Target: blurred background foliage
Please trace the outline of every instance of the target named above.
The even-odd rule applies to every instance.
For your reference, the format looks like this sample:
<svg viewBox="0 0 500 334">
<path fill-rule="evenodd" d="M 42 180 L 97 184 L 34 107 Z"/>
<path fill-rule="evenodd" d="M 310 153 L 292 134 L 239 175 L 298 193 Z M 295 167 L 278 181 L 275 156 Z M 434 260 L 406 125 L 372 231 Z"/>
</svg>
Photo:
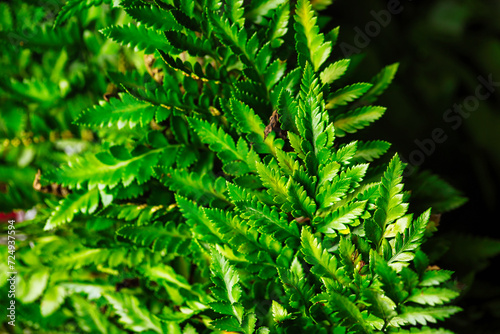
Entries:
<svg viewBox="0 0 500 334">
<path fill-rule="evenodd" d="M 442 128 L 447 138 L 443 143 L 437 143 L 434 153 L 426 156 L 419 169 L 432 171 L 450 183 L 468 198 L 468 202 L 460 208 L 443 214 L 440 218 L 438 234 L 426 245 L 439 266 L 454 270 L 465 291 L 459 304 L 466 309 L 462 314 L 450 320 L 446 327 L 461 333 L 500 333 L 500 288 L 497 271 L 500 261 L 500 235 L 495 225 L 499 220 L 497 211 L 500 200 L 500 86 L 461 122 L 447 122 L 444 118 L 447 110 L 473 96 L 479 84 L 478 75 L 487 78 L 491 75 L 493 81 L 500 83 L 500 0 L 453 0 L 419 1 L 374 0 L 361 2 L 337 1 L 330 9 L 328 27 L 340 26 L 339 43 L 345 42 L 344 47 L 336 46 L 340 58 L 344 50 L 354 51 L 352 57 L 360 61 L 355 73 L 360 78 L 367 73 L 373 74 L 382 66 L 396 62 L 401 63 L 394 82 L 378 101 L 388 108 L 387 114 L 370 128 L 370 137 L 383 139 L 393 143 L 392 147 L 408 160 L 413 151 L 422 149 L 414 142 L 432 138 L 432 130 Z M 400 13 L 390 16 L 390 22 L 385 27 L 379 24 L 380 32 L 375 28 L 376 14 L 399 2 Z M 421 185 L 426 179 L 411 173 L 406 186 Z M 432 193 L 440 188 L 439 182 L 427 182 L 424 186 Z M 372 30 L 364 43 L 358 31 L 366 32 L 367 28 Z M 412 202 L 415 207 L 423 204 Z M 348 49 L 347 44 L 357 49 Z"/>
<path fill-rule="evenodd" d="M 33 189 L 37 170 L 48 171 L 70 161 L 83 152 L 99 150 L 101 146 L 98 138 L 106 136 L 113 139 L 113 132 L 106 128 L 95 133 L 73 124 L 73 120 L 84 110 L 116 93 L 116 88 L 111 85 L 106 73 L 122 71 L 129 67 L 136 67 L 138 71 L 146 72 L 143 57 L 129 48 L 124 48 L 98 33 L 100 29 L 115 24 L 127 24 L 130 20 L 123 10 L 108 6 L 87 8 L 74 17 L 69 18 L 65 29 L 52 30 L 52 24 L 65 2 L 56 0 L 40 1 L 0 1 L 0 224 L 10 219 L 16 219 L 16 268 L 21 278 L 16 291 L 16 327 L 7 325 L 6 308 L 1 310 L 2 322 L 1 333 L 13 332 L 17 333 L 40 332 L 40 328 L 69 333 L 78 333 L 90 316 L 84 312 L 91 310 L 91 305 L 84 299 L 75 297 L 71 302 L 80 310 L 78 319 L 68 311 L 71 304 L 66 303 L 67 307 L 58 309 L 65 296 L 54 288 L 42 302 L 43 308 L 32 302 L 41 296 L 48 283 L 47 263 L 51 263 L 53 253 L 61 254 L 73 247 L 82 246 L 79 234 L 67 229 L 54 232 L 43 231 L 43 224 L 35 224 L 47 216 L 60 199 L 61 188 L 47 187 L 44 192 Z M 83 277 L 92 277 L 99 281 L 101 277 L 95 277 L 92 269 L 86 269 L 57 271 L 50 280 L 74 280 Z M 7 277 L 7 237 L 2 233 L 0 240 L 2 264 L 0 275 L 3 282 Z M 2 284 L 0 303 L 6 305 L 9 286 Z M 101 221 L 89 226 L 89 230 L 97 230 L 105 224 Z M 23 235 L 20 228 L 28 226 L 29 236 Z M 59 249 L 54 249 L 58 244 L 62 239 L 67 245 Z M 105 235 L 106 231 L 99 231 L 100 236 Z M 18 215 L 11 214 L 14 209 Z"/>
<path fill-rule="evenodd" d="M 66 29 L 51 31 L 53 22 L 63 5 L 62 1 L 52 1 L 0 2 L 0 82 L 0 99 L 1 103 L 0 126 L 0 212 L 8 212 L 14 209 L 28 209 L 52 197 L 33 190 L 33 183 L 37 170 L 48 171 L 71 159 L 73 155 L 96 148 L 95 134 L 71 123 L 81 112 L 103 99 L 103 94 L 113 92 L 113 87 L 109 85 L 108 72 L 122 69 L 127 65 L 144 61 L 131 50 L 123 48 L 96 32 L 107 25 L 125 23 L 129 20 L 123 11 L 104 7 L 108 10 L 92 7 L 82 12 L 80 17 L 71 19 Z"/>
<path fill-rule="evenodd" d="M 436 265 L 456 271 L 456 278 L 465 290 L 459 303 L 464 309 L 461 315 L 452 318 L 445 326 L 459 333 L 500 333 L 500 291 L 496 270 L 500 262 L 500 236 L 495 231 L 495 210 L 500 203 L 500 87 L 454 130 L 443 118 L 445 112 L 475 93 L 479 75 L 487 78 L 490 74 L 495 82 L 500 81 L 500 0 L 466 1 L 452 0 L 418 1 L 400 0 L 401 12 L 390 16 L 390 23 L 368 38 L 366 46 L 358 47 L 355 42 L 360 31 L 365 32 L 369 22 L 377 22 L 374 16 L 396 0 L 376 0 L 354 3 L 347 0 L 340 0 L 331 6 L 323 20 L 326 29 L 341 26 L 337 50 L 338 58 L 343 58 L 341 46 L 348 44 L 360 52 L 353 52 L 353 63 L 357 64 L 348 81 L 365 80 L 385 65 L 400 62 L 399 71 L 392 85 L 380 98 L 379 104 L 389 108 L 385 116 L 362 134 L 371 139 L 382 139 L 393 143 L 392 148 L 406 158 L 419 148 L 415 141 L 431 138 L 433 129 L 442 128 L 448 139 L 436 145 L 434 153 L 427 156 L 419 169 L 432 171 L 467 196 L 469 201 L 457 210 L 447 211 L 458 204 L 456 193 L 434 175 L 413 173 L 408 178 L 407 189 L 413 189 L 413 210 L 419 212 L 432 202 L 436 212 L 446 212 L 432 220 L 440 228 L 426 247 Z M 108 84 L 107 72 L 120 71 L 129 63 L 144 71 L 144 65 L 141 57 L 96 33 L 101 27 L 127 23 L 122 11 L 115 9 L 90 8 L 68 22 L 67 35 L 54 37 L 40 33 L 41 29 L 49 29 L 63 2 L 55 0 L 29 3 L 13 2 L 0 2 L 0 37 L 2 50 L 0 57 L 0 212 L 14 208 L 28 209 L 47 200 L 58 199 L 53 196 L 34 191 L 32 184 L 38 169 L 49 170 L 82 151 L 95 149 L 95 135 L 70 123 L 80 112 L 101 100 L 104 93 L 113 93 L 113 87 Z M 455 202 L 451 203 L 442 197 L 448 190 Z M 443 209 L 435 209 L 438 202 Z"/>
</svg>

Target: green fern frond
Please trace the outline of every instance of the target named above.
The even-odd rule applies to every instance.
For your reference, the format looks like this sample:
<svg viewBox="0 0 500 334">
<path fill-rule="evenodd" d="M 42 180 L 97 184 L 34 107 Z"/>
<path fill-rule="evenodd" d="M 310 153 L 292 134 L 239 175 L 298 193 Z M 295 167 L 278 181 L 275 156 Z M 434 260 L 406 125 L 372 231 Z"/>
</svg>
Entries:
<svg viewBox="0 0 500 334">
<path fill-rule="evenodd" d="M 308 314 L 312 298 L 314 295 L 314 289 L 308 283 L 304 276 L 303 268 L 297 258 L 293 259 L 290 269 L 282 268 L 278 268 L 278 273 L 288 299 L 288 303 L 293 309 L 301 310 L 304 314 Z"/>
<path fill-rule="evenodd" d="M 102 34 L 120 44 L 143 51 L 146 53 L 154 53 L 155 49 L 159 49 L 174 54 L 176 51 L 165 36 L 160 32 L 156 30 L 146 28 L 144 25 L 139 25 L 129 24 L 122 26 L 114 26 L 105 28 L 101 30 Z"/>
<path fill-rule="evenodd" d="M 328 252 L 322 245 L 320 241 L 315 237 L 311 233 L 308 228 L 302 228 L 301 237 L 301 250 L 304 255 L 304 260 L 308 263 L 312 265 L 311 272 L 324 279 L 329 279 L 340 283 L 344 283 L 342 277 L 337 276 L 338 263 L 336 257 Z"/>
<path fill-rule="evenodd" d="M 230 23 L 228 19 L 221 19 L 216 12 L 207 10 L 207 15 L 210 23 L 213 27 L 216 35 L 226 47 L 230 48 L 234 53 L 238 55 L 243 63 L 252 68 L 255 68 L 255 56 L 259 47 L 258 42 L 257 35 L 253 35 L 249 40 L 247 30 L 243 27 L 239 27 L 237 23 Z"/>
<path fill-rule="evenodd" d="M 364 213 L 365 209 L 366 201 L 361 201 L 359 202 L 352 202 L 343 206 L 339 207 L 328 215 L 321 224 L 317 226 L 318 232 L 329 233 L 336 233 L 337 231 L 344 230 L 347 228 L 346 224 L 350 224 L 356 219 Z"/>
<path fill-rule="evenodd" d="M 268 188 L 268 193 L 273 196 L 276 204 L 282 204 L 287 202 L 288 194 L 288 180 L 281 175 L 279 168 L 275 160 L 272 160 L 269 164 L 257 163 L 256 168 L 263 185 Z"/>
<path fill-rule="evenodd" d="M 287 63 L 278 59 L 277 59 L 272 62 L 265 68 L 263 76 L 263 80 L 267 89 L 270 90 L 281 80 L 286 71 Z M 266 59 L 263 64 L 269 63 Z M 270 50 L 268 56 L 271 57 Z M 258 63 L 260 61 L 257 57 Z"/>
<path fill-rule="evenodd" d="M 423 273 L 421 282 L 418 284 L 421 286 L 429 286 L 438 285 L 447 281 L 451 278 L 453 272 L 448 270 L 428 270 Z"/>
<path fill-rule="evenodd" d="M 427 287 L 419 289 L 415 289 L 408 298 L 408 301 L 414 302 L 418 304 L 429 305 L 433 306 L 437 305 L 441 305 L 446 302 L 448 302 L 458 296 L 459 292 L 450 289 L 437 287 Z"/>
<path fill-rule="evenodd" d="M 52 213 L 47 222 L 43 230 L 49 230 L 71 221 L 76 213 L 92 214 L 97 208 L 99 204 L 99 192 L 97 188 L 95 188 L 85 193 L 80 192 L 71 194 L 59 202 L 59 204 Z"/>
<path fill-rule="evenodd" d="M 201 174 L 184 170 L 163 168 L 157 167 L 155 170 L 157 176 L 166 186 L 184 196 L 201 202 L 202 203 L 208 203 L 216 200 L 219 202 L 226 203 L 228 202 L 224 194 L 226 187 L 226 181 L 222 178 L 215 179 L 207 174 Z"/>
<path fill-rule="evenodd" d="M 76 320 L 79 326 L 83 331 L 88 332 L 105 334 L 110 333 L 120 333 L 120 330 L 113 324 L 109 320 L 106 315 L 102 314 L 95 304 L 82 297 L 78 295 L 74 294 L 70 298 L 76 314 L 77 315 Z"/>
<path fill-rule="evenodd" d="M 248 139 L 253 145 L 258 153 L 271 153 L 276 157 L 276 148 L 273 142 L 272 135 L 265 138 L 265 126 L 261 119 L 254 111 L 254 110 L 244 103 L 235 99 L 230 99 L 230 105 L 231 113 L 236 122 L 236 127 L 241 133 L 246 133 Z"/>
<path fill-rule="evenodd" d="M 162 31 L 181 31 L 184 27 L 177 22 L 173 15 L 170 11 L 166 11 L 156 6 L 148 6 L 140 5 L 142 6 L 125 7 L 125 11 L 133 18 L 138 22 L 140 22 L 149 28 Z"/>
<path fill-rule="evenodd" d="M 137 125 L 143 127 L 148 126 L 158 112 L 158 107 L 146 102 L 138 100 L 127 94 L 120 94 L 118 98 L 111 98 L 108 104 L 104 102 L 85 111 L 73 122 L 77 124 L 90 127 L 111 127 L 116 126 L 119 130 L 126 126 L 130 128 L 135 128 Z"/>
<path fill-rule="evenodd" d="M 149 247 L 154 251 L 161 251 L 165 250 L 168 254 L 186 254 L 189 248 L 189 242 L 190 240 L 188 231 L 184 228 L 180 227 L 178 228 L 172 223 L 164 224 L 160 222 L 156 222 L 150 225 L 141 226 L 135 225 L 125 225 L 119 228 L 116 232 L 117 235 L 130 240 L 135 244 L 145 247 Z"/>
<path fill-rule="evenodd" d="M 142 225 L 158 219 L 159 218 L 167 214 L 170 208 L 165 208 L 161 205 L 155 206 L 148 205 L 126 204 L 112 204 L 102 210 L 99 214 L 104 217 L 116 219 L 121 219 L 125 221 L 136 221 L 138 225 Z"/>
<path fill-rule="evenodd" d="M 357 152 L 358 141 L 354 141 L 345 145 L 341 145 L 335 153 L 332 159 L 333 160 L 338 163 L 345 166 L 345 165 L 349 165 L 354 156 Z"/>
<path fill-rule="evenodd" d="M 316 197 L 320 208 L 326 208 L 330 207 L 343 198 L 347 194 L 356 188 L 364 177 L 368 168 L 368 164 L 360 164 L 348 168 L 339 174 L 337 174 L 334 168 L 331 175 L 334 175 L 331 181 L 326 183 L 318 188 Z"/>
<path fill-rule="evenodd" d="M 375 262 L 374 268 L 376 275 L 377 273 L 378 278 L 382 284 L 382 289 L 389 298 L 397 305 L 405 301 L 409 294 L 410 293 L 403 288 L 401 277 L 397 275 L 396 271 L 388 265 L 388 264 L 381 256 L 377 255 L 372 251 L 370 254 L 370 260 Z"/>
<path fill-rule="evenodd" d="M 402 217 L 405 213 L 408 207 L 408 203 L 403 203 L 403 195 L 402 191 L 403 187 L 402 183 L 402 176 L 403 166 L 398 156 L 396 154 L 391 161 L 382 179 L 379 189 L 380 196 L 377 200 L 377 209 L 372 219 L 367 221 L 365 229 L 370 240 L 376 245 L 377 249 L 380 247 L 380 242 L 383 233 L 388 225 L 396 219 Z"/>
<path fill-rule="evenodd" d="M 11 6 L 0 4 L 0 41 L 6 45 L 2 60 L 11 80 L 0 80 L 0 98 L 5 107 L 0 118 L 0 150 L 5 167 L 0 167 L 0 211 L 11 210 L 17 203 L 38 209 L 36 218 L 15 226 L 30 238 L 16 240 L 19 269 L 17 319 L 28 331 L 109 333 L 136 332 L 184 334 L 212 332 L 260 334 L 306 332 L 323 334 L 386 333 L 449 333 L 426 326 L 461 310 L 449 304 L 459 293 L 450 271 L 436 269 L 420 248 L 434 230 L 427 207 L 441 213 L 463 202 L 463 196 L 435 176 L 408 177 L 412 198 L 430 198 L 438 204 L 414 207 L 420 217 L 407 213 L 410 191 L 404 191 L 402 174 L 405 165 L 396 154 L 389 163 L 376 161 L 391 148 L 386 141 L 345 140 L 348 135 L 371 125 L 386 109 L 372 104 L 394 78 L 398 64 L 388 65 L 369 82 L 350 81 L 346 76 L 358 65 L 361 57 L 331 60 L 331 53 L 339 37 L 339 27 L 331 29 L 327 18 L 317 14 L 333 0 L 207 0 L 201 1 L 67 0 L 52 29 L 45 9 L 12 2 Z M 450 236 L 451 246 L 479 267 L 500 249 L 497 241 Z M 6 261 L 0 264 L 0 287 L 7 288 Z M 54 200 L 56 185 L 68 188 L 70 195 Z M 88 108 L 104 93 L 106 103 Z M 411 182 L 421 183 L 425 189 L 414 191 Z M 42 228 L 49 229 L 66 226 L 55 234 Z"/>
<path fill-rule="evenodd" d="M 267 31 L 267 35 L 272 47 L 276 48 L 277 47 L 281 46 L 284 42 L 282 38 L 288 31 L 288 24 L 290 16 L 290 6 L 289 2 L 285 2 L 276 8 L 271 19 L 271 23 Z"/>
<path fill-rule="evenodd" d="M 118 316 L 118 322 L 124 325 L 124 327 L 130 330 L 138 332 L 149 330 L 151 330 L 157 333 L 162 333 L 160 321 L 151 314 L 143 303 L 135 296 L 122 293 L 109 293 L 104 295 L 104 296 Z"/>
<path fill-rule="evenodd" d="M 49 105 L 54 103 L 58 98 L 62 97 L 59 87 L 54 83 L 49 80 L 45 80 L 25 79 L 22 81 L 12 80 L 0 83 L 0 87 L 5 90 L 20 97 L 20 98 L 39 103 L 43 105 Z"/>
<path fill-rule="evenodd" d="M 303 139 L 301 145 L 302 152 L 306 155 L 311 152 L 314 157 L 314 169 L 309 171 L 313 175 L 317 173 L 317 169 L 320 165 L 328 163 L 329 157 L 329 152 L 333 146 L 334 136 L 334 127 L 329 123 L 328 114 L 324 109 L 322 97 L 319 84 L 309 63 L 306 62 L 303 77 L 301 83 L 301 88 L 299 102 L 299 111 L 296 123 L 299 132 Z"/>
<path fill-rule="evenodd" d="M 140 263 L 145 259 L 147 250 L 136 249 L 134 250 L 129 247 L 120 247 L 116 248 L 83 248 L 66 255 L 59 256 L 53 259 L 53 261 L 57 261 L 57 267 L 62 268 L 68 268 L 77 269 L 91 265 L 104 265 L 106 264 L 112 267 L 115 267 L 121 265 L 132 266 Z"/>
<path fill-rule="evenodd" d="M 259 202 L 257 199 L 249 200 L 235 201 L 236 206 L 241 214 L 241 217 L 248 220 L 249 224 L 258 229 L 262 234 L 271 235 L 279 241 L 285 241 L 290 247 L 297 244 L 300 236 L 298 228 L 295 222 L 288 223 L 286 217 L 283 212 L 279 212 L 276 208 L 272 208 Z"/>
<path fill-rule="evenodd" d="M 245 17 L 250 20 L 255 21 L 260 21 L 264 17 L 269 16 L 270 12 L 276 8 L 284 2 L 281 0 L 257 0 L 250 3 L 249 9 L 245 13 Z"/>
<path fill-rule="evenodd" d="M 430 216 L 430 208 L 420 216 L 405 229 L 403 234 L 397 232 L 393 249 L 393 253 L 389 260 L 387 259 L 389 264 L 394 267 L 399 267 L 403 265 L 414 258 L 414 251 L 419 247 L 422 242 Z"/>
<path fill-rule="evenodd" d="M 254 313 L 250 312 L 246 312 L 240 301 L 242 290 L 239 283 L 239 277 L 234 267 L 219 253 L 217 249 L 212 248 L 211 257 L 212 259 L 211 264 L 212 280 L 215 286 L 210 288 L 217 300 L 217 301 L 210 304 L 215 311 L 224 315 L 228 315 L 228 317 L 220 318 L 212 321 L 212 325 L 219 329 L 229 331 L 239 331 L 248 334 L 254 333 L 256 318 Z"/>
<path fill-rule="evenodd" d="M 177 194 L 175 197 L 178 205 L 187 223 L 192 229 L 193 236 L 198 239 L 211 243 L 217 243 L 222 244 L 223 236 L 218 230 L 216 225 L 212 221 L 207 218 L 202 208 L 197 205 L 193 202 Z"/>
<path fill-rule="evenodd" d="M 357 83 L 352 85 L 341 88 L 334 92 L 328 95 L 326 105 L 326 109 L 333 109 L 339 106 L 345 105 L 359 98 L 365 94 L 373 85 L 369 83 Z"/>
<path fill-rule="evenodd" d="M 404 307 L 401 314 L 399 314 L 396 320 L 401 320 L 408 324 L 415 325 L 419 324 L 424 326 L 430 323 L 435 323 L 439 320 L 443 320 L 460 311 L 461 311 L 461 308 L 454 306 L 443 306 L 434 308 L 424 307 Z"/>
<path fill-rule="evenodd" d="M 233 23 L 237 23 L 240 28 L 244 26 L 245 21 L 243 4 L 243 0 L 227 0 L 224 2 L 225 6 L 224 10 L 227 16 Z"/>
<path fill-rule="evenodd" d="M 385 141 L 377 140 L 372 141 L 364 142 L 358 142 L 356 152 L 352 159 L 356 162 L 370 162 L 377 159 L 388 151 L 391 145 L 391 144 Z"/>
<path fill-rule="evenodd" d="M 332 64 L 331 64 L 327 67 L 320 73 L 320 77 L 321 81 L 324 85 L 329 84 L 330 84 L 336 80 L 337 80 L 343 76 L 347 70 L 350 63 L 350 59 L 342 59 Z"/>
<path fill-rule="evenodd" d="M 258 243 L 256 231 L 252 229 L 240 218 L 232 213 L 223 211 L 216 209 L 204 209 L 203 211 L 205 215 L 212 224 L 217 227 L 219 233 L 223 235 L 227 243 L 234 245 L 238 245 L 237 251 L 244 254 L 250 254 L 257 255 L 254 253 L 263 247 Z M 249 255 L 250 259 L 253 255 Z"/>
<path fill-rule="evenodd" d="M 316 16 L 315 16 L 310 2 L 305 0 L 299 0 L 296 5 L 295 14 L 295 20 L 294 27 L 296 32 L 295 37 L 297 43 L 296 47 L 298 55 L 299 62 L 303 68 L 306 62 L 309 62 L 313 65 L 314 71 L 317 71 L 330 55 L 332 47 L 332 43 L 329 41 L 324 42 L 324 35 L 319 32 L 319 28 L 316 24 Z"/>
<path fill-rule="evenodd" d="M 214 46 L 212 40 L 208 39 L 202 39 L 196 36 L 194 32 L 187 31 L 185 34 L 178 31 L 166 31 L 165 35 L 171 44 L 176 48 L 180 50 L 185 50 L 192 56 L 210 56 L 215 59 Z"/>
<path fill-rule="evenodd" d="M 239 175 L 256 170 L 255 164 L 260 160 L 257 154 L 252 149 L 248 149 L 248 145 L 241 140 L 239 140 L 235 146 L 234 140 L 222 129 L 218 127 L 214 124 L 210 125 L 207 121 L 200 120 L 195 118 L 188 118 L 188 122 L 198 135 L 200 137 L 201 141 L 209 145 L 210 149 L 218 153 L 218 156 L 224 164 L 236 161 L 243 162 L 231 170 L 235 172 Z"/>
<path fill-rule="evenodd" d="M 342 114 L 338 114 L 334 119 L 333 122 L 337 136 L 342 137 L 347 133 L 354 133 L 358 130 L 362 129 L 367 126 L 371 123 L 379 119 L 385 112 L 386 108 L 377 106 L 367 106 L 355 109 Z"/>
<path fill-rule="evenodd" d="M 288 187 L 288 195 L 289 203 L 292 209 L 291 212 L 294 217 L 299 217 L 303 216 L 313 218 L 317 208 L 317 205 L 313 198 L 310 197 L 307 192 L 302 185 L 296 182 L 292 181 Z"/>
<path fill-rule="evenodd" d="M 176 71 L 180 71 L 187 77 L 191 78 L 195 80 L 208 81 L 212 81 L 217 84 L 220 84 L 220 81 L 227 82 L 227 74 L 223 71 L 217 71 L 213 65 L 209 62 L 205 63 L 203 68 L 199 62 L 195 62 L 193 66 L 189 60 L 183 61 L 180 56 L 178 57 L 173 57 L 162 51 L 158 50 L 160 54 L 163 61 Z M 167 32 L 166 34 L 167 36 L 173 34 L 177 34 L 177 32 Z M 194 108 L 194 104 L 189 103 L 189 108 Z M 187 99 L 187 97 L 194 98 L 193 94 L 190 95 L 185 95 Z M 183 101 L 185 103 L 187 102 Z"/>
<path fill-rule="evenodd" d="M 293 315 L 286 310 L 287 309 L 273 299 L 271 308 L 274 321 L 279 324 L 286 321 L 294 319 Z"/>
<path fill-rule="evenodd" d="M 355 304 L 346 297 L 337 293 L 333 292 L 329 295 L 329 299 L 332 309 L 339 312 L 339 315 L 343 316 L 347 320 L 349 324 L 354 326 L 360 329 L 356 332 L 365 333 L 373 333 L 372 329 L 361 312 Z"/>
<path fill-rule="evenodd" d="M 72 17 L 78 14 L 88 8 L 101 5 L 102 3 L 110 5 L 113 2 L 110 0 L 68 0 L 62 8 L 58 14 L 56 19 L 54 22 L 55 27 L 63 24 L 67 20 Z"/>
<path fill-rule="evenodd" d="M 400 63 L 394 63 L 396 64 L 389 65 L 383 68 L 376 76 L 372 78 L 371 82 L 373 86 L 366 93 L 363 97 L 363 100 L 369 103 L 371 103 L 375 101 L 379 95 L 383 93 L 387 88 L 392 81 L 396 73 Z"/>
<path fill-rule="evenodd" d="M 140 148 L 130 152 L 122 146 L 117 145 L 109 151 L 105 151 L 101 152 L 96 155 L 90 154 L 84 158 L 78 159 L 73 163 L 62 167 L 58 170 L 48 174 L 46 179 L 52 182 L 71 187 L 81 187 L 87 183 L 90 190 L 99 185 L 105 185 L 112 189 L 121 183 L 126 187 L 135 181 L 141 184 L 149 180 L 153 174 L 152 165 L 156 165 L 161 158 L 161 154 L 171 154 L 168 149 L 162 148 L 144 151 Z"/>
</svg>

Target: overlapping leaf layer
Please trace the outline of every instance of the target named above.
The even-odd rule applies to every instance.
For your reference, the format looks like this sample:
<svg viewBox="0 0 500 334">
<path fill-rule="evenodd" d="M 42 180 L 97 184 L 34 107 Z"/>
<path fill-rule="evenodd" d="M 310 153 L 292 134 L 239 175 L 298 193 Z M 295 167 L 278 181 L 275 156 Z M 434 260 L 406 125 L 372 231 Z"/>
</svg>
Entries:
<svg viewBox="0 0 500 334">
<path fill-rule="evenodd" d="M 70 38 L 73 21 L 98 15 L 98 9 L 109 6 L 121 11 L 121 17 L 100 31 L 106 47 L 116 46 L 140 54 L 108 74 L 112 89 L 100 104 L 86 109 L 73 119 L 74 125 L 90 129 L 101 144 L 92 146 L 51 170 L 42 171 L 42 185 L 58 184 L 72 192 L 61 199 L 51 201 L 26 228 L 39 228 L 37 243 L 19 250 L 19 257 L 24 259 L 19 289 L 20 317 L 36 308 L 31 325 L 49 331 L 48 318 L 57 317 L 54 327 L 75 328 L 91 333 L 153 332 L 162 333 L 410 333 L 449 333 L 427 326 L 455 314 L 460 308 L 447 304 L 459 294 L 450 279 L 452 272 L 433 268 L 419 248 L 429 234 L 430 210 L 414 217 L 408 210 L 409 193 L 405 192 L 402 176 L 405 165 L 396 154 L 386 154 L 391 144 L 384 141 L 358 141 L 351 135 L 381 117 L 386 109 L 372 104 L 393 79 L 397 65 L 390 65 L 368 82 L 340 85 L 337 81 L 349 71 L 350 59 L 338 59 L 333 51 L 339 29 L 321 33 L 317 13 L 332 1 L 305 1 L 180 0 L 147 2 L 128 0 L 110 2 L 69 0 L 62 9 L 47 40 Z M 56 89 L 48 84 L 37 88 L 28 82 L 6 84 L 13 92 Z M 44 41 L 29 40 L 35 47 Z"/>
</svg>

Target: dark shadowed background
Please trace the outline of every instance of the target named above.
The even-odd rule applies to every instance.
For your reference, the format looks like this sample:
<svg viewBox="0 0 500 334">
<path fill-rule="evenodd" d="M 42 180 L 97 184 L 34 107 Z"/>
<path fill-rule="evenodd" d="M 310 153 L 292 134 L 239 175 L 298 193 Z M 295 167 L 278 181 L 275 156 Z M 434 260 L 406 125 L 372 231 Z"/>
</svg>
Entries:
<svg viewBox="0 0 500 334">
<path fill-rule="evenodd" d="M 468 197 L 468 202 L 459 208 L 442 215 L 438 231 L 431 242 L 437 265 L 456 271 L 455 277 L 465 292 L 458 303 L 465 311 L 447 322 L 445 326 L 459 333 L 500 333 L 500 288 L 496 269 L 499 265 L 500 237 L 497 227 L 499 220 L 495 213 L 500 201 L 500 22 L 500 1 L 462 1 L 454 0 L 420 1 L 375 0 L 366 2 L 336 1 L 327 12 L 332 19 L 325 27 L 342 27 L 336 49 L 339 58 L 351 55 L 354 63 L 360 60 L 354 76 L 360 80 L 368 80 L 384 66 L 398 61 L 401 65 L 392 86 L 379 98 L 379 104 L 388 107 L 386 114 L 368 130 L 367 138 L 386 140 L 393 143 L 393 147 L 409 164 L 408 171 L 409 183 L 415 173 L 412 169 L 429 170 L 439 175 Z"/>
</svg>

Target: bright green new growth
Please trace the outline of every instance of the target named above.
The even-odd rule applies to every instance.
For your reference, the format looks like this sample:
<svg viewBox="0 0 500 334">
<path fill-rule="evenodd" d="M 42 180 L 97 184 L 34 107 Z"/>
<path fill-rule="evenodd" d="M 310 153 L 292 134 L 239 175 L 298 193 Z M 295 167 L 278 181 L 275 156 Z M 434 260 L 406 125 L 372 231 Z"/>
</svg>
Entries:
<svg viewBox="0 0 500 334">
<path fill-rule="evenodd" d="M 333 50 L 338 30 L 323 35 L 318 27 L 316 10 L 326 7 L 330 1 L 252 1 L 245 7 L 242 0 L 212 1 L 173 0 L 147 5 L 140 1 L 126 0 L 112 3 L 130 16 L 122 24 L 100 30 L 104 36 L 140 52 L 152 53 L 157 61 L 136 71 L 108 75 L 121 92 L 112 99 L 82 112 L 73 123 L 93 129 L 105 144 L 74 157 L 57 169 L 42 172 L 43 181 L 68 187 L 73 193 L 55 202 L 30 223 L 44 224 L 44 230 L 71 231 L 66 235 L 41 232 L 35 246 L 21 249 L 18 256 L 30 259 L 29 274 L 21 274 L 20 311 L 27 313 L 37 300 L 41 302 L 33 321 L 40 328 L 50 330 L 43 317 L 58 317 L 57 329 L 77 328 L 90 333 L 154 332 L 159 333 L 414 333 L 450 333 L 446 330 L 427 327 L 461 310 L 447 304 L 458 295 L 448 270 L 429 270 L 429 259 L 419 250 L 427 235 L 430 209 L 415 218 L 408 212 L 408 195 L 404 190 L 402 174 L 405 166 L 396 153 L 377 166 L 374 162 L 389 150 L 390 144 L 383 141 L 356 142 L 350 136 L 381 117 L 386 108 L 370 105 L 392 80 L 398 65 L 388 66 L 369 83 L 356 83 L 340 88 L 335 82 L 349 70 L 350 59 L 336 59 Z M 98 5 L 103 1 L 70 1 L 65 5 L 55 24 L 64 32 L 64 22 L 80 12 Z M 153 67 L 162 73 L 160 83 L 150 73 Z M 137 277 L 136 285 L 121 286 Z M 28 277 L 37 274 L 39 285 Z"/>
</svg>

